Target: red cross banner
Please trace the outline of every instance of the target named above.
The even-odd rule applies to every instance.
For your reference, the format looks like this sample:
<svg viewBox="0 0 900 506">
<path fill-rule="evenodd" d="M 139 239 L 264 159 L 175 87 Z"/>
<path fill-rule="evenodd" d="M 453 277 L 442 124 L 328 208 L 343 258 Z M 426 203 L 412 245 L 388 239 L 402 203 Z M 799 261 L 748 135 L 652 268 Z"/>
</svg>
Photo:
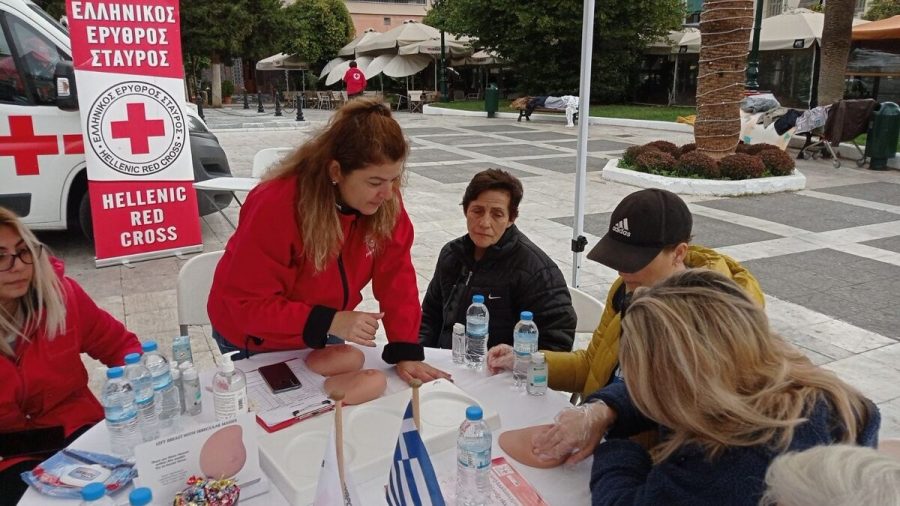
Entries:
<svg viewBox="0 0 900 506">
<path fill-rule="evenodd" d="M 67 11 L 78 92 L 83 138 L 63 140 L 64 149 L 83 150 L 87 164 L 90 198 L 98 266 L 203 250 L 196 196 L 193 186 L 193 171 L 185 103 L 178 0 L 67 0 Z M 23 119 L 9 127 L 34 136 L 34 153 L 18 153 L 20 171 L 36 170 L 36 158 L 42 145 L 39 136 L 31 133 L 29 120 Z M 44 149 L 57 149 L 55 140 Z"/>
</svg>

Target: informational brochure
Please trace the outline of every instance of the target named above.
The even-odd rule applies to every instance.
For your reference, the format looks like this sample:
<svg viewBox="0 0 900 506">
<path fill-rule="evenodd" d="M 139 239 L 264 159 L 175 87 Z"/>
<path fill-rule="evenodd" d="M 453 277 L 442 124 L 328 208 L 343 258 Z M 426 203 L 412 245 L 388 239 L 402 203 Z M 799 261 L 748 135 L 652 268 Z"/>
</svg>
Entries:
<svg viewBox="0 0 900 506">
<path fill-rule="evenodd" d="M 497 506 L 548 506 L 539 494 L 516 469 L 509 464 L 503 456 L 492 459 L 491 478 L 493 493 L 493 504 Z"/>
<path fill-rule="evenodd" d="M 303 359 L 297 358 L 292 360 L 285 362 L 301 383 L 301 388 L 276 394 L 270 389 L 258 370 L 246 371 L 247 389 L 250 410 L 256 413 L 261 426 L 269 432 L 273 432 L 296 422 L 323 412 L 333 409 L 333 404 L 324 391 L 325 378 L 311 371 L 307 368 Z"/>
<path fill-rule="evenodd" d="M 176 494 L 187 486 L 187 481 L 192 475 L 217 479 L 234 479 L 240 488 L 240 499 L 246 499 L 267 492 L 269 487 L 268 479 L 263 475 L 259 465 L 258 439 L 259 433 L 252 413 L 242 413 L 235 418 L 219 421 L 138 445 L 135 449 L 135 457 L 138 476 L 135 480 L 138 486 L 150 487 L 159 504 L 170 504 Z"/>
</svg>

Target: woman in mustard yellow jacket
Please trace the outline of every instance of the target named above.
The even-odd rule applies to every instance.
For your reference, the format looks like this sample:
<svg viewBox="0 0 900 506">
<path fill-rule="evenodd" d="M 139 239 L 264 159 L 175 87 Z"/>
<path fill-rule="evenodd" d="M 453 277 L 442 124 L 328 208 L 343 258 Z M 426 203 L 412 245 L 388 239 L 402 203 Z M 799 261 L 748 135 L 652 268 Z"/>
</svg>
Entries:
<svg viewBox="0 0 900 506">
<path fill-rule="evenodd" d="M 675 273 L 691 268 L 705 268 L 716 271 L 730 278 L 747 291 L 754 300 L 764 306 L 764 297 L 758 282 L 748 270 L 731 258 L 704 247 L 689 244 L 692 231 L 692 215 L 683 200 L 675 194 L 665 190 L 648 189 L 629 194 L 613 211 L 608 232 L 588 254 L 588 258 L 619 271 L 619 276 L 610 289 L 602 317 L 587 349 L 570 352 L 545 351 L 550 388 L 577 393 L 585 397 L 612 382 L 621 381 L 618 359 L 621 315 L 635 289 L 641 286 L 651 286 Z M 512 368 L 513 350 L 507 344 L 491 348 L 488 357 L 488 367 L 493 372 Z"/>
</svg>

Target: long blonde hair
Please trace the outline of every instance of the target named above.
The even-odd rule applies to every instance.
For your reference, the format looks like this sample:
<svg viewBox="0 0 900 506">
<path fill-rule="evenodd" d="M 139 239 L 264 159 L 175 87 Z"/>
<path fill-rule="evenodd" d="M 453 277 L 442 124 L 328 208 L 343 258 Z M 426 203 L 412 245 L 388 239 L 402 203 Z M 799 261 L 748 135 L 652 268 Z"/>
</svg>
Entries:
<svg viewBox="0 0 900 506">
<path fill-rule="evenodd" d="M 777 450 L 787 449 L 795 430 L 820 400 L 828 401 L 843 429 L 842 442 L 854 442 L 858 432 L 868 419 L 868 407 L 863 396 L 832 373 L 815 366 L 800 352 L 771 331 L 764 311 L 733 281 L 715 271 L 691 269 L 672 276 L 652 288 L 638 289 L 623 318 L 620 357 L 623 375 L 635 406 L 649 418 L 672 430 L 671 435 L 651 452 L 655 462 L 662 461 L 685 444 L 697 444 L 713 459 L 731 446 L 768 445 Z"/>
<path fill-rule="evenodd" d="M 50 261 L 50 253 L 12 211 L 0 207 L 0 227 L 8 227 L 15 231 L 23 240 L 27 248 L 32 252 L 33 262 L 33 276 L 27 292 L 18 302 L 25 316 L 21 326 L 16 322 L 16 313 L 10 314 L 0 305 L 0 335 L 17 335 L 27 340 L 36 331 L 42 328 L 47 338 L 51 340 L 65 331 L 66 309 L 62 285 Z M 5 339 L 0 338 L 0 352 L 8 356 L 14 356 L 14 351 Z"/>
<path fill-rule="evenodd" d="M 338 255 L 344 239 L 337 210 L 339 192 L 332 183 L 328 170 L 331 162 L 336 161 L 345 175 L 370 165 L 405 160 L 410 148 L 399 125 L 392 116 L 389 107 L 378 99 L 358 98 L 346 104 L 335 113 L 324 130 L 304 144 L 266 175 L 266 179 L 278 179 L 296 176 L 298 187 L 297 220 L 306 260 L 312 263 L 317 271 L 323 271 L 327 262 Z M 360 217 L 368 239 L 372 240 L 376 251 L 390 238 L 400 211 L 400 190 L 403 180 L 402 176 L 394 184 L 394 198 L 383 202 L 374 215 Z"/>
</svg>

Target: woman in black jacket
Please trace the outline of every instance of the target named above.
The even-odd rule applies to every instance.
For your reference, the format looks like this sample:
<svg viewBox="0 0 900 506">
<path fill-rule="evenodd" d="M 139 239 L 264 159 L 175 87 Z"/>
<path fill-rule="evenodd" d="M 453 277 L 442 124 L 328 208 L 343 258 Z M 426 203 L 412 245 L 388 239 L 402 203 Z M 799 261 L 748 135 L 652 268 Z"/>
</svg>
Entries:
<svg viewBox="0 0 900 506">
<path fill-rule="evenodd" d="M 488 169 L 475 175 L 466 189 L 462 204 L 467 223 L 468 234 L 450 242 L 442 248 L 435 271 L 424 298 L 419 340 L 424 346 L 447 348 L 452 347 L 452 330 L 454 323 L 465 323 L 465 314 L 474 294 L 483 295 L 490 314 L 488 348 L 503 343 L 513 345 L 513 329 L 522 311 L 531 311 L 539 330 L 539 350 L 570 351 L 573 345 L 576 317 L 566 282 L 557 265 L 538 247 L 527 238 L 514 224 L 523 194 L 522 184 L 517 178 L 500 169 Z"/>
</svg>

